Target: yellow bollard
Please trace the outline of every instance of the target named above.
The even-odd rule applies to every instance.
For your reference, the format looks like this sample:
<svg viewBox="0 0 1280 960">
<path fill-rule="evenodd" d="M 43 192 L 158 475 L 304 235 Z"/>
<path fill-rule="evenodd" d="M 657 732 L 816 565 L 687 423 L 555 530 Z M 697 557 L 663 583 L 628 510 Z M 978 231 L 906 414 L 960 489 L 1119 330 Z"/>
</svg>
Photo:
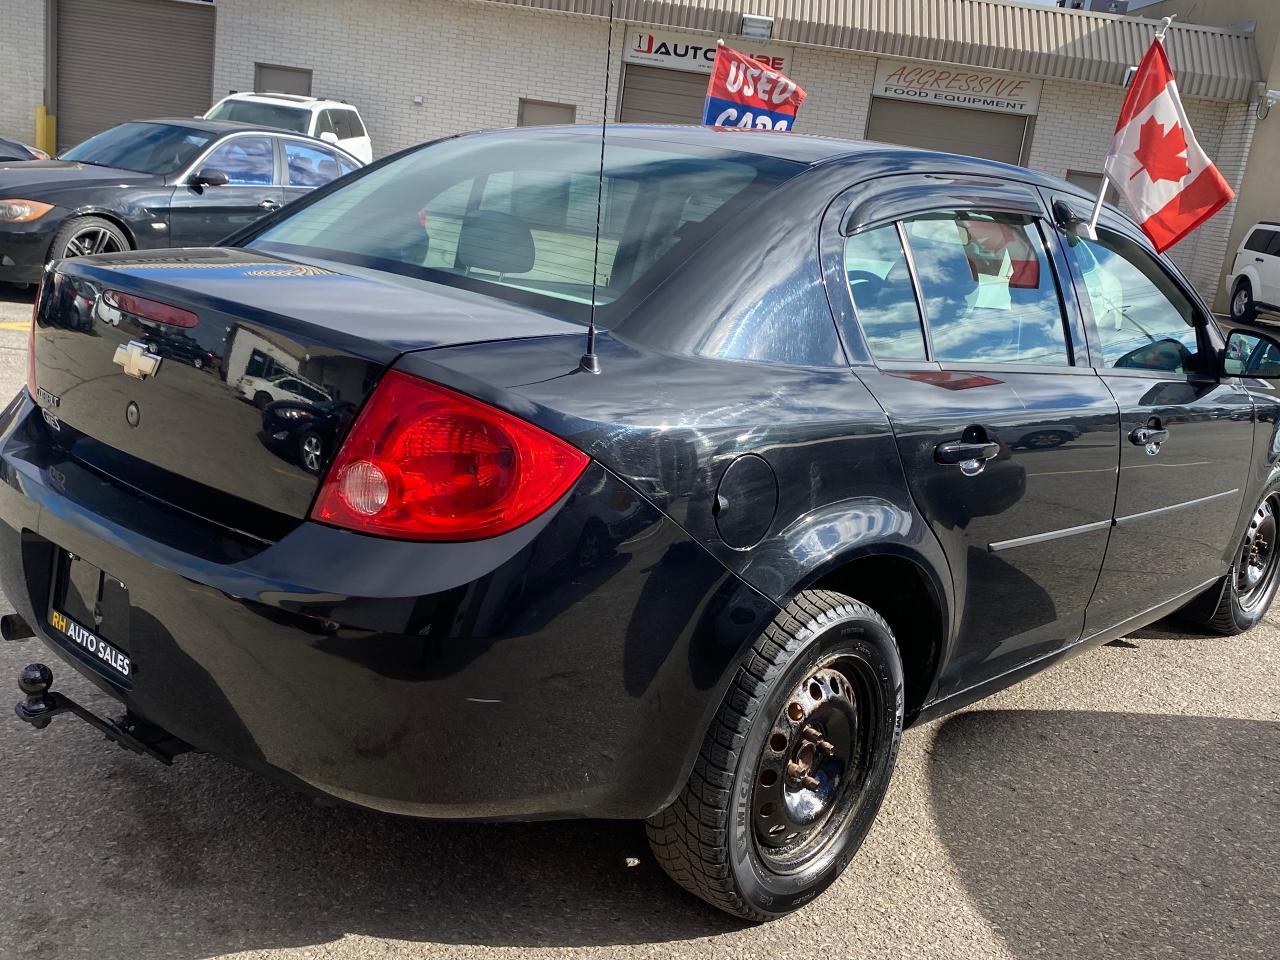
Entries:
<svg viewBox="0 0 1280 960">
<path fill-rule="evenodd" d="M 45 106 L 42 102 L 35 107 L 35 146 L 52 156 L 56 153 L 56 117 L 47 111 Z"/>
</svg>

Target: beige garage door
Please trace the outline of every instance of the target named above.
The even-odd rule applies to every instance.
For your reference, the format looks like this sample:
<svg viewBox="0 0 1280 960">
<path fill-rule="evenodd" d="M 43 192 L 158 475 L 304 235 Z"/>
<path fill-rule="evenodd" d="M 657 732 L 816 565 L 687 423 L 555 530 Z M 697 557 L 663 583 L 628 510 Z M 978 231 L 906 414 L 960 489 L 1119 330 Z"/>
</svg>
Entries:
<svg viewBox="0 0 1280 960">
<path fill-rule="evenodd" d="M 1023 116 L 873 97 L 866 139 L 877 141 L 982 157 L 1015 164 L 1020 163 L 1027 119 Z"/>
<path fill-rule="evenodd" d="M 625 68 L 620 113 L 621 122 L 672 124 L 697 124 L 701 122 L 709 79 L 706 75 L 695 73 L 629 64 Z"/>
<path fill-rule="evenodd" d="M 216 9 L 212 3 L 180 2 L 173 0 L 57 0 L 57 137 L 59 150 L 66 149 L 104 129 L 128 120 L 203 114 L 210 107 Z"/>
</svg>

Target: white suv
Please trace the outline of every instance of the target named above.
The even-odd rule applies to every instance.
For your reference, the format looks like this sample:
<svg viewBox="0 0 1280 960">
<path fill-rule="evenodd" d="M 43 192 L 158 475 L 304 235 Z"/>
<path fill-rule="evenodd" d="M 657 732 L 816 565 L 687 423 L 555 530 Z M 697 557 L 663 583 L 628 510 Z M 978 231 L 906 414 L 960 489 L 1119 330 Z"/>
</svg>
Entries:
<svg viewBox="0 0 1280 960">
<path fill-rule="evenodd" d="M 236 93 L 223 98 L 206 113 L 204 117 L 274 127 L 310 135 L 340 147 L 366 164 L 372 161 L 371 140 L 356 108 L 344 102 L 283 93 Z"/>
<path fill-rule="evenodd" d="M 1241 321 L 1253 320 L 1260 308 L 1271 311 L 1280 310 L 1280 223 L 1262 222 L 1254 226 L 1246 235 L 1235 256 L 1226 284 L 1231 297 L 1230 306 L 1232 318 Z"/>
</svg>

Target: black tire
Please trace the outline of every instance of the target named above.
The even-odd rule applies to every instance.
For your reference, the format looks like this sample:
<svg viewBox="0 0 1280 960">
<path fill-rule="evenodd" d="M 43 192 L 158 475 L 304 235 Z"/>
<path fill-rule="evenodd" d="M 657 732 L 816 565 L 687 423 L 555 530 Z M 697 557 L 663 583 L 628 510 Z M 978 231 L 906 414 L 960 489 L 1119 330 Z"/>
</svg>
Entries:
<svg viewBox="0 0 1280 960">
<path fill-rule="evenodd" d="M 272 401 L 271 395 L 265 391 L 258 391 L 254 396 L 252 404 L 260 410 L 265 409 Z"/>
<path fill-rule="evenodd" d="M 132 245 L 121 229 L 113 223 L 100 217 L 86 216 L 73 218 L 62 225 L 56 233 L 50 245 L 49 259 L 61 259 L 92 254 L 125 251 L 132 249 Z"/>
<path fill-rule="evenodd" d="M 1257 315 L 1257 309 L 1253 297 L 1251 285 L 1247 278 L 1238 282 L 1233 291 L 1230 306 L 1232 318 L 1240 322 L 1253 322 Z"/>
<path fill-rule="evenodd" d="M 1263 619 L 1280 586 L 1280 482 L 1273 482 L 1265 491 L 1251 518 L 1228 574 L 1184 610 L 1184 616 L 1215 633 L 1226 636 L 1234 636 L 1246 632 Z"/>
<path fill-rule="evenodd" d="M 836 880 L 862 843 L 881 805 L 896 761 L 903 723 L 903 672 L 895 639 L 886 622 L 873 609 L 844 595 L 827 591 L 805 591 L 792 600 L 758 638 L 735 676 L 707 732 L 689 780 L 674 803 L 647 821 L 648 838 L 657 860 L 678 884 L 717 908 L 741 918 L 759 922 L 779 918 L 812 900 Z M 794 833 L 793 801 L 826 811 Z M 807 774 L 808 785 L 794 779 L 793 766 Z M 778 796 L 780 803 L 757 804 L 761 797 Z M 845 712 L 857 722 L 842 724 Z"/>
</svg>

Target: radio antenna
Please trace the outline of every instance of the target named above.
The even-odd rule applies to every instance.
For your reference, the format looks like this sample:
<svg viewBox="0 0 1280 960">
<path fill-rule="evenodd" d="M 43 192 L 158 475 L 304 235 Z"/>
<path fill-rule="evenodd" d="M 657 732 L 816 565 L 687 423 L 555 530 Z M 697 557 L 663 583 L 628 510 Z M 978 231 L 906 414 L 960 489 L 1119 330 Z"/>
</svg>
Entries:
<svg viewBox="0 0 1280 960">
<path fill-rule="evenodd" d="M 602 109 L 599 169 L 597 197 L 590 314 L 586 350 L 580 359 L 579 370 L 598 375 L 601 371 L 600 361 L 595 351 L 597 299 L 603 195 L 603 186 L 607 124 L 609 105 L 609 85 L 612 59 L 612 41 L 614 22 L 615 0 L 610 0 L 609 9 L 607 51 L 604 75 L 604 99 Z"/>
</svg>

